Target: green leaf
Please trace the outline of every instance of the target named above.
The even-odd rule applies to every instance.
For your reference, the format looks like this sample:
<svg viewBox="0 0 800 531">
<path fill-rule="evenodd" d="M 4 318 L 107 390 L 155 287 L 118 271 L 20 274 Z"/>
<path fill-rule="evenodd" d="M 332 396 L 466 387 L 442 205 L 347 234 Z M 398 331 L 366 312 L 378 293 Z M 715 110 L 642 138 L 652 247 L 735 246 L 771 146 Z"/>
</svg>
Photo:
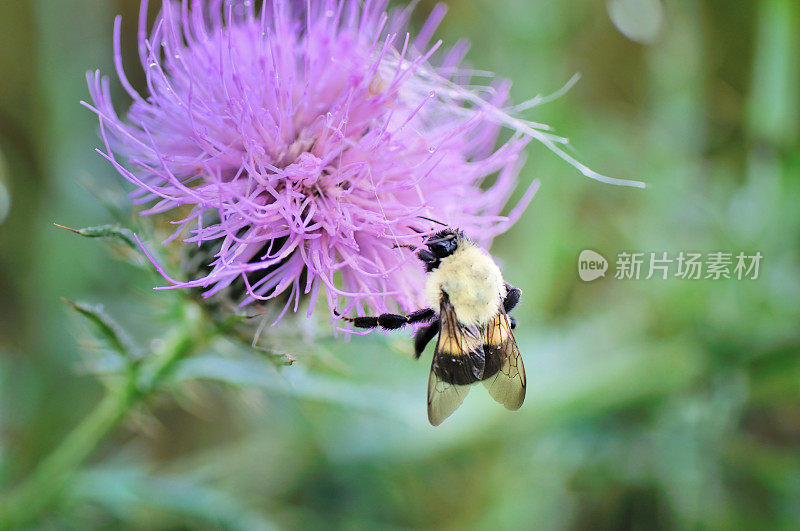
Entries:
<svg viewBox="0 0 800 531">
<path fill-rule="evenodd" d="M 137 359 L 139 355 L 138 349 L 134 345 L 127 333 L 103 311 L 101 306 L 94 306 L 86 304 L 73 302 L 66 299 L 61 299 L 66 303 L 74 310 L 83 316 L 92 323 L 97 337 L 103 341 L 109 349 L 115 351 L 125 358 L 131 360 Z"/>
<path fill-rule="evenodd" d="M 140 252 L 140 248 L 135 239 L 132 231 L 128 229 L 120 227 L 116 225 L 106 225 L 77 229 L 68 227 L 55 223 L 53 224 L 56 226 L 88 238 L 107 238 L 115 240 L 123 244 L 136 252 Z"/>
<path fill-rule="evenodd" d="M 211 380 L 221 382 L 236 388 L 258 388 L 277 396 L 285 396 L 307 401 L 341 406 L 349 409 L 375 413 L 382 416 L 389 416 L 410 423 L 417 419 L 417 411 L 413 409 L 414 397 L 404 392 L 393 391 L 382 385 L 373 385 L 362 383 L 356 383 L 349 379 L 333 377 L 308 370 L 301 366 L 295 366 L 291 370 L 281 371 L 259 357 L 243 355 L 235 358 L 226 358 L 214 355 L 192 357 L 181 361 L 173 376 L 176 382 L 195 380 Z"/>
</svg>

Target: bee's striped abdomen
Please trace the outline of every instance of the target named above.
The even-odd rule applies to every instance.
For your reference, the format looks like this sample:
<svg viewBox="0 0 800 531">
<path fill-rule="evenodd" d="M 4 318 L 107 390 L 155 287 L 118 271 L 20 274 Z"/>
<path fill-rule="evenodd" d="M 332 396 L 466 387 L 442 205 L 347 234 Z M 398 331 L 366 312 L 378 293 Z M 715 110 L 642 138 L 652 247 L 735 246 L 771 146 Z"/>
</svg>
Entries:
<svg viewBox="0 0 800 531">
<path fill-rule="evenodd" d="M 433 370 L 438 378 L 447 383 L 458 385 L 468 385 L 484 378 L 484 353 L 482 348 L 475 351 L 460 355 L 451 355 L 439 354 L 435 361 Z"/>
</svg>

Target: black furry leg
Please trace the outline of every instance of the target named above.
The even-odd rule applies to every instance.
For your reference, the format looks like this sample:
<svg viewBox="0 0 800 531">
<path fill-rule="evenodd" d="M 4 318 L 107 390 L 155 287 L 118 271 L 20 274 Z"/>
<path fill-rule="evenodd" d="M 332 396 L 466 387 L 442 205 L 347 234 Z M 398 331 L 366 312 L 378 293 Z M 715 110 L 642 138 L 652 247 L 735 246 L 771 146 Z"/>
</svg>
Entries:
<svg viewBox="0 0 800 531">
<path fill-rule="evenodd" d="M 440 331 L 440 320 L 436 319 L 435 321 L 419 329 L 415 335 L 414 341 L 415 351 L 415 358 L 419 358 L 427 345 Z"/>
<path fill-rule="evenodd" d="M 431 308 L 426 308 L 411 313 L 406 316 L 398 314 L 390 314 L 388 313 L 377 316 L 361 317 L 349 318 L 351 317 L 341 317 L 345 320 L 352 323 L 356 328 L 374 328 L 379 327 L 388 330 L 394 330 L 406 325 L 430 320 L 435 316 L 435 312 Z"/>
<path fill-rule="evenodd" d="M 506 283 L 507 294 L 503 302 L 504 311 L 508 313 L 517 305 L 520 300 L 521 296 L 521 290 L 515 287 L 508 283 Z"/>
<path fill-rule="evenodd" d="M 517 324 L 517 320 L 513 317 L 509 316 L 509 325 L 512 330 L 516 328 Z"/>
</svg>

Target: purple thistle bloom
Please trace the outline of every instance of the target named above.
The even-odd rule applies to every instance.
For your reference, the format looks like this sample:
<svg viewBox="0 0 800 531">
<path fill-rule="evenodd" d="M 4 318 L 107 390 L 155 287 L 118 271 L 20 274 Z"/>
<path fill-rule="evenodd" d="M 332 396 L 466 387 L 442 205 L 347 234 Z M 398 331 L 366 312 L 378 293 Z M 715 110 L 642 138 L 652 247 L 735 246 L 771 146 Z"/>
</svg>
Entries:
<svg viewBox="0 0 800 531">
<path fill-rule="evenodd" d="M 462 41 L 447 52 L 427 43 L 446 10 L 439 5 L 414 40 L 404 31 L 411 9 L 384 14 L 385 1 L 265 2 L 259 11 L 252 2 L 194 1 L 180 5 L 166 0 L 149 36 L 146 31 L 146 0 L 139 19 L 139 56 L 146 75 L 147 96 L 140 96 L 127 81 L 121 65 L 119 16 L 115 23 L 115 62 L 119 80 L 134 101 L 124 121 L 112 108 L 108 80 L 96 72 L 87 74 L 94 110 L 99 117 L 104 149 L 97 151 L 136 187 L 134 202 L 150 206 L 142 214 L 180 212 L 175 233 L 188 242 L 213 248 L 205 274 L 181 283 L 166 276 L 174 287 L 200 287 L 207 298 L 238 282 L 242 287 L 241 305 L 282 296 L 286 302 L 278 318 L 307 294 L 310 314 L 320 289 L 326 294 L 329 309 L 355 313 L 416 310 L 422 304 L 422 268 L 412 253 L 397 244 L 417 244 L 432 227 L 417 216 L 428 216 L 462 229 L 483 247 L 516 220 L 536 190 L 535 182 L 508 216 L 500 215 L 516 183 L 524 145 L 535 137 L 588 176 L 607 180 L 577 163 L 557 146 L 565 140 L 545 132 L 549 128 L 511 116 L 522 108 L 505 109 L 509 83 L 497 80 L 489 86 L 467 86 L 471 72 L 458 68 L 468 46 Z M 498 132 L 504 126 L 514 133 L 509 141 L 495 149 Z"/>
</svg>

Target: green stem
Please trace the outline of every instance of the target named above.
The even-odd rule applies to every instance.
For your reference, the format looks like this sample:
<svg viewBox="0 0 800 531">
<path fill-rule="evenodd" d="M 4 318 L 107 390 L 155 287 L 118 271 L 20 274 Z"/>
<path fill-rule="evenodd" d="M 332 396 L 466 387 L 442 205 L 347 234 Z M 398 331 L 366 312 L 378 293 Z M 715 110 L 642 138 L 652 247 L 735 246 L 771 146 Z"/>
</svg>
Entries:
<svg viewBox="0 0 800 531">
<path fill-rule="evenodd" d="M 183 318 L 164 341 L 161 347 L 147 359 L 149 363 L 133 366 L 120 386 L 110 392 L 92 412 L 69 434 L 51 454 L 44 458 L 28 478 L 0 502 L 0 530 L 23 525 L 33 521 L 55 501 L 74 473 L 104 439 L 127 415 L 133 408 L 158 389 L 159 385 L 179 360 L 187 356 L 202 345 L 208 338 L 202 323 L 202 314 L 195 304 L 187 303 L 183 309 Z"/>
</svg>

